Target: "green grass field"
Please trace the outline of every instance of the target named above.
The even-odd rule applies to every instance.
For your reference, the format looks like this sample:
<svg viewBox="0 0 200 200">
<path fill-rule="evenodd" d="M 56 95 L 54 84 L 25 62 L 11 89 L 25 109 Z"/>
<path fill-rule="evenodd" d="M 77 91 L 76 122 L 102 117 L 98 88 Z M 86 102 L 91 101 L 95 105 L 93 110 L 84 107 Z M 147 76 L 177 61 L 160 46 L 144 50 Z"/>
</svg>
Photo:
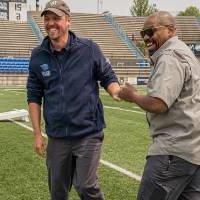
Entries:
<svg viewBox="0 0 200 200">
<path fill-rule="evenodd" d="M 30 131 L 12 122 L 0 122 L 0 156 L 1 160 L 0 165 L 0 200 L 48 200 L 49 198 L 47 182 L 47 176 L 45 160 L 37 156 L 33 150 L 33 136 Z M 105 160 L 132 172 L 138 175 L 142 174 L 145 161 L 145 158 L 150 140 L 148 132 L 148 128 L 145 117 L 145 113 L 135 105 L 124 102 L 115 102 L 103 91 L 101 91 L 101 98 L 105 107 L 105 118 L 107 123 L 107 127 L 105 130 L 105 136 L 101 159 Z M 105 194 L 106 200 L 136 200 L 136 196 L 139 184 L 139 182 L 121 173 L 102 164 L 100 164 L 99 171 L 99 179 L 102 190 Z M 27 109 L 26 98 L 26 94 L 25 90 L 12 90 L 0 89 L 0 112 L 4 112 L 16 109 Z M 73 188 L 70 196 L 70 200 L 80 200 Z M 23 123 L 29 126 L 31 126 L 30 123 Z M 143 87 L 138 89 L 143 91 Z"/>
</svg>

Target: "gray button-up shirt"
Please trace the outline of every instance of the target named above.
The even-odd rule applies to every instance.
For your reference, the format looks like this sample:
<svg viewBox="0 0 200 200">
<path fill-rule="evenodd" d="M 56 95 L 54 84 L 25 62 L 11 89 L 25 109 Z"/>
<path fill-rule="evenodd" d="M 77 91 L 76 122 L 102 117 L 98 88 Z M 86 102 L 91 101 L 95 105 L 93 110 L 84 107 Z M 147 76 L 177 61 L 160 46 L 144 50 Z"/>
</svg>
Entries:
<svg viewBox="0 0 200 200">
<path fill-rule="evenodd" d="M 166 112 L 161 114 L 147 113 L 147 117 L 150 124 L 150 131 L 153 141 L 149 149 L 149 155 L 174 155 L 182 158 L 192 163 L 200 165 L 200 64 L 192 52 L 186 44 L 181 41 L 175 36 L 166 41 L 152 56 L 152 60 L 155 66 L 150 76 L 147 88 L 148 89 L 147 94 L 150 96 L 159 98 L 165 102 L 168 107 Z"/>
</svg>

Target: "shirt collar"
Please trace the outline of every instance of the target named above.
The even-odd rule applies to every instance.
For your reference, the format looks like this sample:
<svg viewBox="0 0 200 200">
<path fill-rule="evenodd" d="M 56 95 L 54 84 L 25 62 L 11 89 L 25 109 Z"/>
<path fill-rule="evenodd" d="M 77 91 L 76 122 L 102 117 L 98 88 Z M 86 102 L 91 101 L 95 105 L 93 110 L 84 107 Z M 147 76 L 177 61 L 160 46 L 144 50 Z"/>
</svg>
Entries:
<svg viewBox="0 0 200 200">
<path fill-rule="evenodd" d="M 153 63 L 157 63 L 156 62 L 158 58 L 162 53 L 164 51 L 170 47 L 172 43 L 173 43 L 177 42 L 175 41 L 178 40 L 178 36 L 174 36 L 172 37 L 165 42 L 151 57 L 149 58 L 151 59 Z"/>
<path fill-rule="evenodd" d="M 69 35 L 68 33 L 68 40 L 64 47 L 61 51 L 63 50 L 67 50 L 69 47 L 71 43 L 70 33 Z M 53 47 L 50 41 L 50 49 L 52 53 L 56 51 L 57 52 Z"/>
</svg>

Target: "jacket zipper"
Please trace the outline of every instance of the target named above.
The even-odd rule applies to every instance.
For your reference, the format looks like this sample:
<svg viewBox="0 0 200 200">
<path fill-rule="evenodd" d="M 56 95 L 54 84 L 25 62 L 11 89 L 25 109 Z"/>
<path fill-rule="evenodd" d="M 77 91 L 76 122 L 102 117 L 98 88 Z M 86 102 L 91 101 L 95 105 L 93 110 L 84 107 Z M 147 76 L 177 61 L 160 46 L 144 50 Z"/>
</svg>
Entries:
<svg viewBox="0 0 200 200">
<path fill-rule="evenodd" d="M 61 80 L 61 87 L 60 85 L 61 93 L 61 100 L 62 98 L 61 105 L 61 114 L 63 111 L 63 116 L 64 114 L 65 107 L 64 98 L 64 85 L 62 73 L 63 69 L 62 71 L 63 67 L 63 66 L 59 61 L 59 59 L 58 61 L 56 57 L 55 59 L 57 60 L 58 66 L 59 64 L 59 69 Z M 68 136 L 68 124 L 64 125 L 66 126 L 65 131 L 66 136 Z"/>
<path fill-rule="evenodd" d="M 52 54 L 47 50 L 43 48 L 40 48 L 45 51 L 55 60 L 59 67 L 60 81 L 60 92 L 61 102 L 60 100 L 61 104 L 61 113 L 63 116 L 64 112 L 64 87 L 63 83 L 62 70 L 62 66 L 55 56 L 55 55 Z M 68 125 L 66 125 L 66 136 L 68 136 Z"/>
<path fill-rule="evenodd" d="M 64 97 L 64 91 L 63 82 L 62 71 L 62 67 L 58 60 L 57 59 L 54 55 L 55 54 L 52 54 L 47 50 L 43 48 L 40 48 L 45 51 L 52 57 L 53 57 L 54 61 L 55 60 L 59 67 L 60 81 L 60 88 L 61 98 Z M 63 111 L 63 109 L 60 110 Z"/>
<path fill-rule="evenodd" d="M 63 99 L 63 101 L 61 101 L 61 106 L 62 104 L 61 109 L 61 113 L 64 114 L 64 87 L 62 73 L 62 67 L 61 65 L 54 55 L 49 52 L 49 51 L 42 47 L 39 47 L 43 50 L 46 51 L 49 55 L 53 57 L 53 58 L 59 66 L 60 80 L 61 78 L 60 83 L 61 86 L 60 87 L 61 99 Z M 74 48 L 76 45 L 77 44 L 73 43 L 68 50 Z M 66 136 L 68 136 L 68 125 L 66 125 Z"/>
</svg>

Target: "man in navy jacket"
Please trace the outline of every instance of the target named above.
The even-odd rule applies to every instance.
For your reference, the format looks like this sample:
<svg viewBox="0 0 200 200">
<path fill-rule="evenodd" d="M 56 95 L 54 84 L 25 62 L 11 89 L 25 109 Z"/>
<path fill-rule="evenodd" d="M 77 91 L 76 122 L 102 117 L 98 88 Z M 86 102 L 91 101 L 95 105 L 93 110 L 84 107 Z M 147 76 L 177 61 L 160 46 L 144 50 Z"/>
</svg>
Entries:
<svg viewBox="0 0 200 200">
<path fill-rule="evenodd" d="M 64 200 L 68 199 L 68 192 L 73 184 L 82 200 L 100 200 L 104 199 L 103 195 L 98 185 L 96 172 L 99 163 L 101 147 L 103 139 L 103 133 L 102 131 L 105 126 L 102 103 L 99 98 L 99 82 L 114 99 L 118 100 L 118 93 L 120 89 L 117 78 L 112 69 L 110 64 L 105 58 L 97 44 L 90 40 L 77 37 L 74 33 L 69 30 L 71 20 L 69 7 L 61 0 L 50 0 L 41 15 L 44 16 L 44 25 L 48 36 L 44 38 L 42 44 L 33 50 L 30 62 L 27 86 L 27 92 L 29 108 L 35 139 L 35 149 L 38 154 L 42 156 L 44 149 L 44 141 L 41 134 L 41 106 L 43 103 L 43 112 L 45 123 L 46 132 L 48 136 L 47 157 L 48 180 L 49 188 L 52 200 Z"/>
</svg>

